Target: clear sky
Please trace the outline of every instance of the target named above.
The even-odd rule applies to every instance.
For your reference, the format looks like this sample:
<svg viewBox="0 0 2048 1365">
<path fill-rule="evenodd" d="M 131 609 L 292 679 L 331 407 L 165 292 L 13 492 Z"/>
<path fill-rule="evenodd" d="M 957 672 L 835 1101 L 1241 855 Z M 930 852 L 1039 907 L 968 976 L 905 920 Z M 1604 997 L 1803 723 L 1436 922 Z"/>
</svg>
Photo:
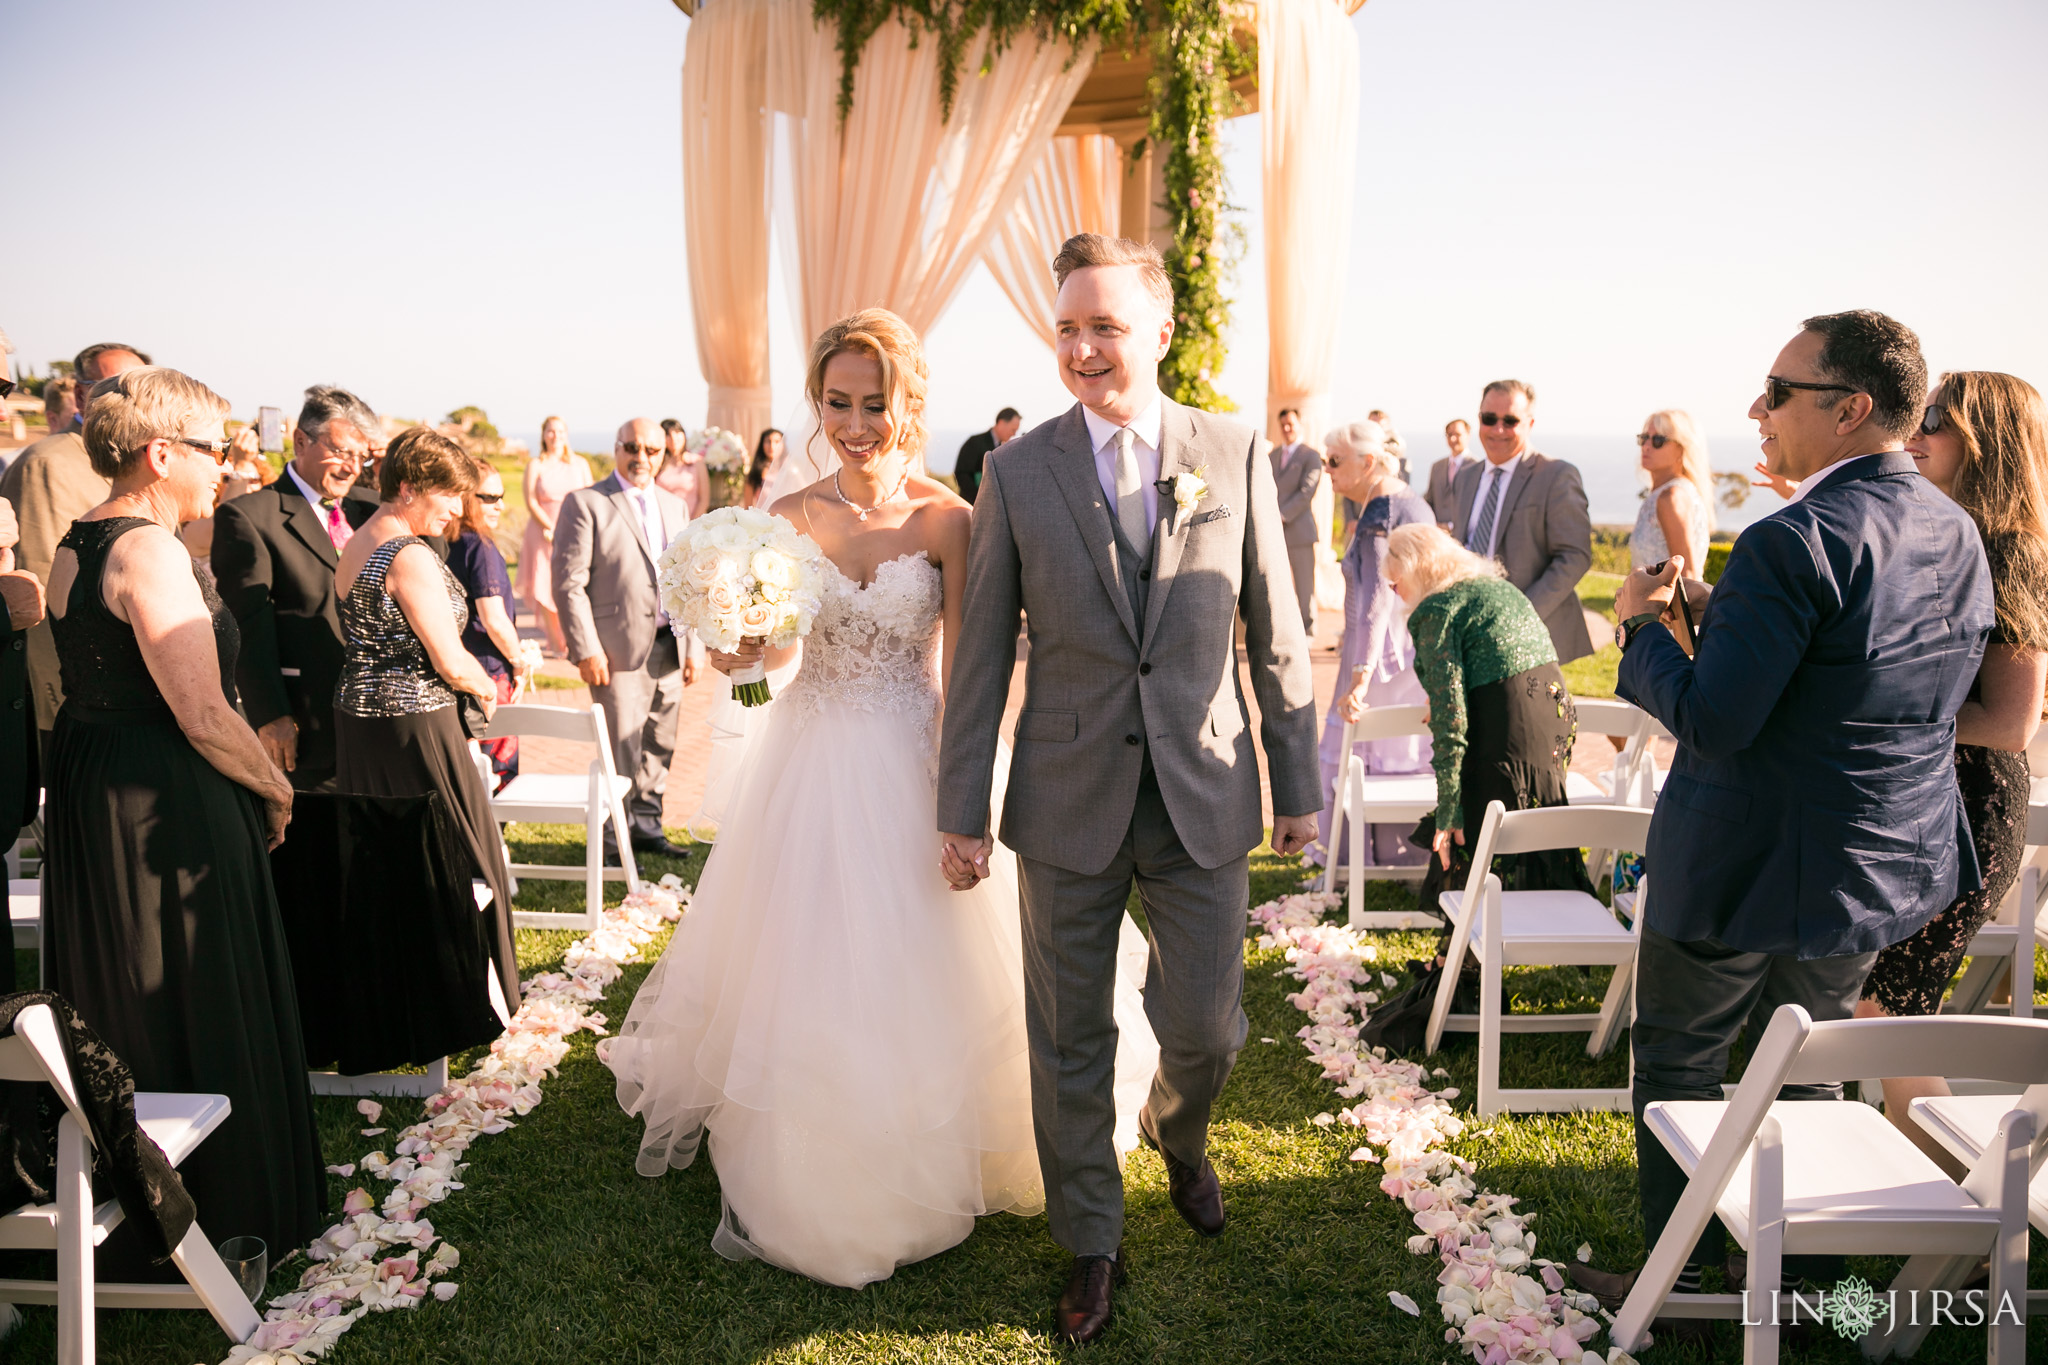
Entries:
<svg viewBox="0 0 2048 1365">
<path fill-rule="evenodd" d="M 1747 464 L 1745 411 L 1774 353 L 1807 313 L 1859 306 L 1885 308 L 1919 330 L 1936 367 L 2000 368 L 2048 385 L 2048 175 L 2047 7 L 2036 0 L 1720 0 L 1712 5 L 1579 0 L 1371 0 L 1354 20 L 1363 71 L 1358 195 L 1335 392 L 1339 418 L 1387 406 L 1421 452 L 1442 420 L 1472 411 L 1483 380 L 1513 373 L 1539 387 L 1541 425 L 1555 432 L 1628 434 L 1651 408 L 1684 405 L 1701 417 L 1724 468 Z M 68 0 L 7 5 L 0 21 L 9 67 L 0 98 L 11 154 L 0 209 L 0 324 L 36 367 L 99 339 L 129 340 L 220 389 L 245 416 L 263 402 L 293 408 L 307 383 L 342 382 L 388 413 L 429 418 L 470 402 L 530 442 L 544 413 L 562 411 L 575 431 L 603 431 L 636 412 L 703 420 L 682 250 L 678 86 L 688 21 L 665 0 L 355 0 L 339 7 L 263 0 Z M 977 429 L 1005 402 L 1040 421 L 1068 403 L 1048 356 L 979 271 L 930 335 L 935 429 Z M 1231 186 L 1250 236 L 1224 390 L 1261 417 L 1265 362 L 1257 118 L 1227 126 Z M 774 302 L 776 410 L 794 416 L 800 347 L 781 297 Z"/>
</svg>

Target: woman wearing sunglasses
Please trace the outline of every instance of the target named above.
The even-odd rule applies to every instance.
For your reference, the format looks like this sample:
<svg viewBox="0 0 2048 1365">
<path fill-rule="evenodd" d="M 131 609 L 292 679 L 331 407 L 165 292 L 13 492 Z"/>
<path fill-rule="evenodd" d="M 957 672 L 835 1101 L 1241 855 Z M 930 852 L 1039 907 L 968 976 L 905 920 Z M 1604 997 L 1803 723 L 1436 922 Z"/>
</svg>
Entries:
<svg viewBox="0 0 2048 1365">
<path fill-rule="evenodd" d="M 449 545 L 447 565 L 468 596 L 469 616 L 461 637 L 463 645 L 494 681 L 498 703 L 510 702 L 528 670 L 508 605 L 513 597 L 508 565 L 494 538 L 503 514 L 504 484 L 498 472 L 485 461 L 477 460 L 478 486 L 464 497 L 462 514 L 451 530 L 459 532 Z M 518 773 L 518 740 L 516 736 L 482 741 L 481 747 L 490 758 L 499 789 Z"/>
<path fill-rule="evenodd" d="M 1928 480 L 1967 511 L 1979 528 L 1992 575 L 1996 620 L 1971 696 L 1957 714 L 1956 773 L 1985 885 L 1964 895 L 1909 938 L 1881 951 L 1870 973 L 1857 1012 L 1860 1017 L 1933 1015 L 1977 932 L 1995 911 L 2017 878 L 2024 850 L 2030 783 L 2026 749 L 2040 723 L 2048 680 L 2048 410 L 2034 387 L 2008 374 L 1966 371 L 1945 373 L 1930 396 L 1920 428 L 1905 444 Z M 1916 1142 L 1918 1129 L 1906 1117 L 1912 1098 L 1950 1093 L 1944 1080 L 1930 1077 L 1885 1080 L 1885 1110 Z"/>
<path fill-rule="evenodd" d="M 1651 487 L 1645 496 L 1629 540 L 1632 570 L 1658 564 L 1679 554 L 1694 577 L 1704 560 L 1713 525 L 1711 482 L 1706 444 L 1693 419 L 1684 410 L 1668 409 L 1651 414 L 1637 438 L 1641 468 L 1649 474 Z"/>
</svg>

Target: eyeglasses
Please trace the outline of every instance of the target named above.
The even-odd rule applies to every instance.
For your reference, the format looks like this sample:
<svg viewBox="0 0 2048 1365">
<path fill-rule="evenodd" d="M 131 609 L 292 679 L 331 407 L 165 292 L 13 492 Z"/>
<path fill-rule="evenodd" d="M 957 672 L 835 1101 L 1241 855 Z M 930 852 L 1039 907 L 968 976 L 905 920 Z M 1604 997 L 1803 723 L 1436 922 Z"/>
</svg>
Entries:
<svg viewBox="0 0 2048 1365">
<path fill-rule="evenodd" d="M 172 438 L 174 442 L 205 452 L 212 456 L 216 463 L 225 463 L 227 454 L 231 447 L 231 443 L 227 441 L 203 441 L 181 436 Z"/>
<path fill-rule="evenodd" d="M 1918 430 L 1918 435 L 1925 436 L 1936 434 L 1942 430 L 1946 421 L 1946 410 L 1943 404 L 1930 404 L 1925 409 Z"/>
<path fill-rule="evenodd" d="M 488 505 L 495 505 L 501 503 L 505 495 L 501 493 L 494 494 L 476 493 L 475 496 L 478 502 Z"/>
<path fill-rule="evenodd" d="M 17 387 L 14 382 L 5 378 L 0 378 L 0 400 L 8 397 Z"/>
<path fill-rule="evenodd" d="M 631 455 L 644 454 L 650 456 L 665 453 L 666 447 L 664 443 L 637 443 L 628 441 L 619 443 L 619 450 L 623 453 Z"/>
<path fill-rule="evenodd" d="M 1646 432 L 1640 432 L 1636 438 L 1639 446 L 1646 443 L 1654 450 L 1661 450 L 1671 438 L 1661 434 Z"/>
<path fill-rule="evenodd" d="M 1498 414 L 1490 412 L 1482 412 L 1479 416 L 1480 425 L 1491 428 L 1497 424 L 1512 430 L 1521 424 L 1522 418 L 1511 414 Z"/>
<path fill-rule="evenodd" d="M 1776 410 L 1788 399 L 1792 390 L 1811 391 L 1833 391 L 1853 393 L 1860 391 L 1850 386 L 1786 380 L 1775 376 L 1767 376 L 1763 401 L 1767 410 Z"/>
</svg>

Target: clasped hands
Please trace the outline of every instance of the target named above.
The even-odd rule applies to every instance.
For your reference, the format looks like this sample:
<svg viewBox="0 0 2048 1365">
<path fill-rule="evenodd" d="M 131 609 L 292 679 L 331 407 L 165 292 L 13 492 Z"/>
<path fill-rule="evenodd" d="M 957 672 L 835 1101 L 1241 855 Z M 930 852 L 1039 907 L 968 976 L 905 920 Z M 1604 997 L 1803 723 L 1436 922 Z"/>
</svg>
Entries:
<svg viewBox="0 0 2048 1365">
<path fill-rule="evenodd" d="M 1624 622 L 1636 616 L 1653 613 L 1668 627 L 1676 623 L 1675 584 L 1682 582 L 1696 621 L 1704 609 L 1711 593 L 1711 587 L 1703 581 L 1683 576 L 1686 565 L 1683 556 L 1674 555 L 1661 565 L 1634 570 L 1623 581 L 1616 595 L 1616 615 Z"/>
</svg>

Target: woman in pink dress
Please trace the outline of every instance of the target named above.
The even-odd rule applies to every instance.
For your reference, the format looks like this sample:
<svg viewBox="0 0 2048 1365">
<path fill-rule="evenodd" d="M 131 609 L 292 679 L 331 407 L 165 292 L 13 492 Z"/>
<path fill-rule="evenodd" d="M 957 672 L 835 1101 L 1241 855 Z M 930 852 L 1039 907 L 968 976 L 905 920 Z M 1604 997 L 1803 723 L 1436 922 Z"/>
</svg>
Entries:
<svg viewBox="0 0 2048 1365">
<path fill-rule="evenodd" d="M 528 515 L 519 561 L 519 589 L 536 619 L 544 626 L 553 657 L 565 657 L 566 648 L 557 613 L 551 577 L 552 543 L 557 517 L 568 494 L 595 482 L 588 461 L 570 448 L 565 421 L 557 415 L 543 421 L 540 451 L 528 462 L 522 487 Z"/>
<path fill-rule="evenodd" d="M 669 418 L 662 422 L 668 448 L 666 457 L 656 472 L 655 483 L 685 501 L 692 519 L 705 515 L 710 509 L 710 481 L 700 457 L 690 451 L 687 431 L 677 419 Z"/>
</svg>

